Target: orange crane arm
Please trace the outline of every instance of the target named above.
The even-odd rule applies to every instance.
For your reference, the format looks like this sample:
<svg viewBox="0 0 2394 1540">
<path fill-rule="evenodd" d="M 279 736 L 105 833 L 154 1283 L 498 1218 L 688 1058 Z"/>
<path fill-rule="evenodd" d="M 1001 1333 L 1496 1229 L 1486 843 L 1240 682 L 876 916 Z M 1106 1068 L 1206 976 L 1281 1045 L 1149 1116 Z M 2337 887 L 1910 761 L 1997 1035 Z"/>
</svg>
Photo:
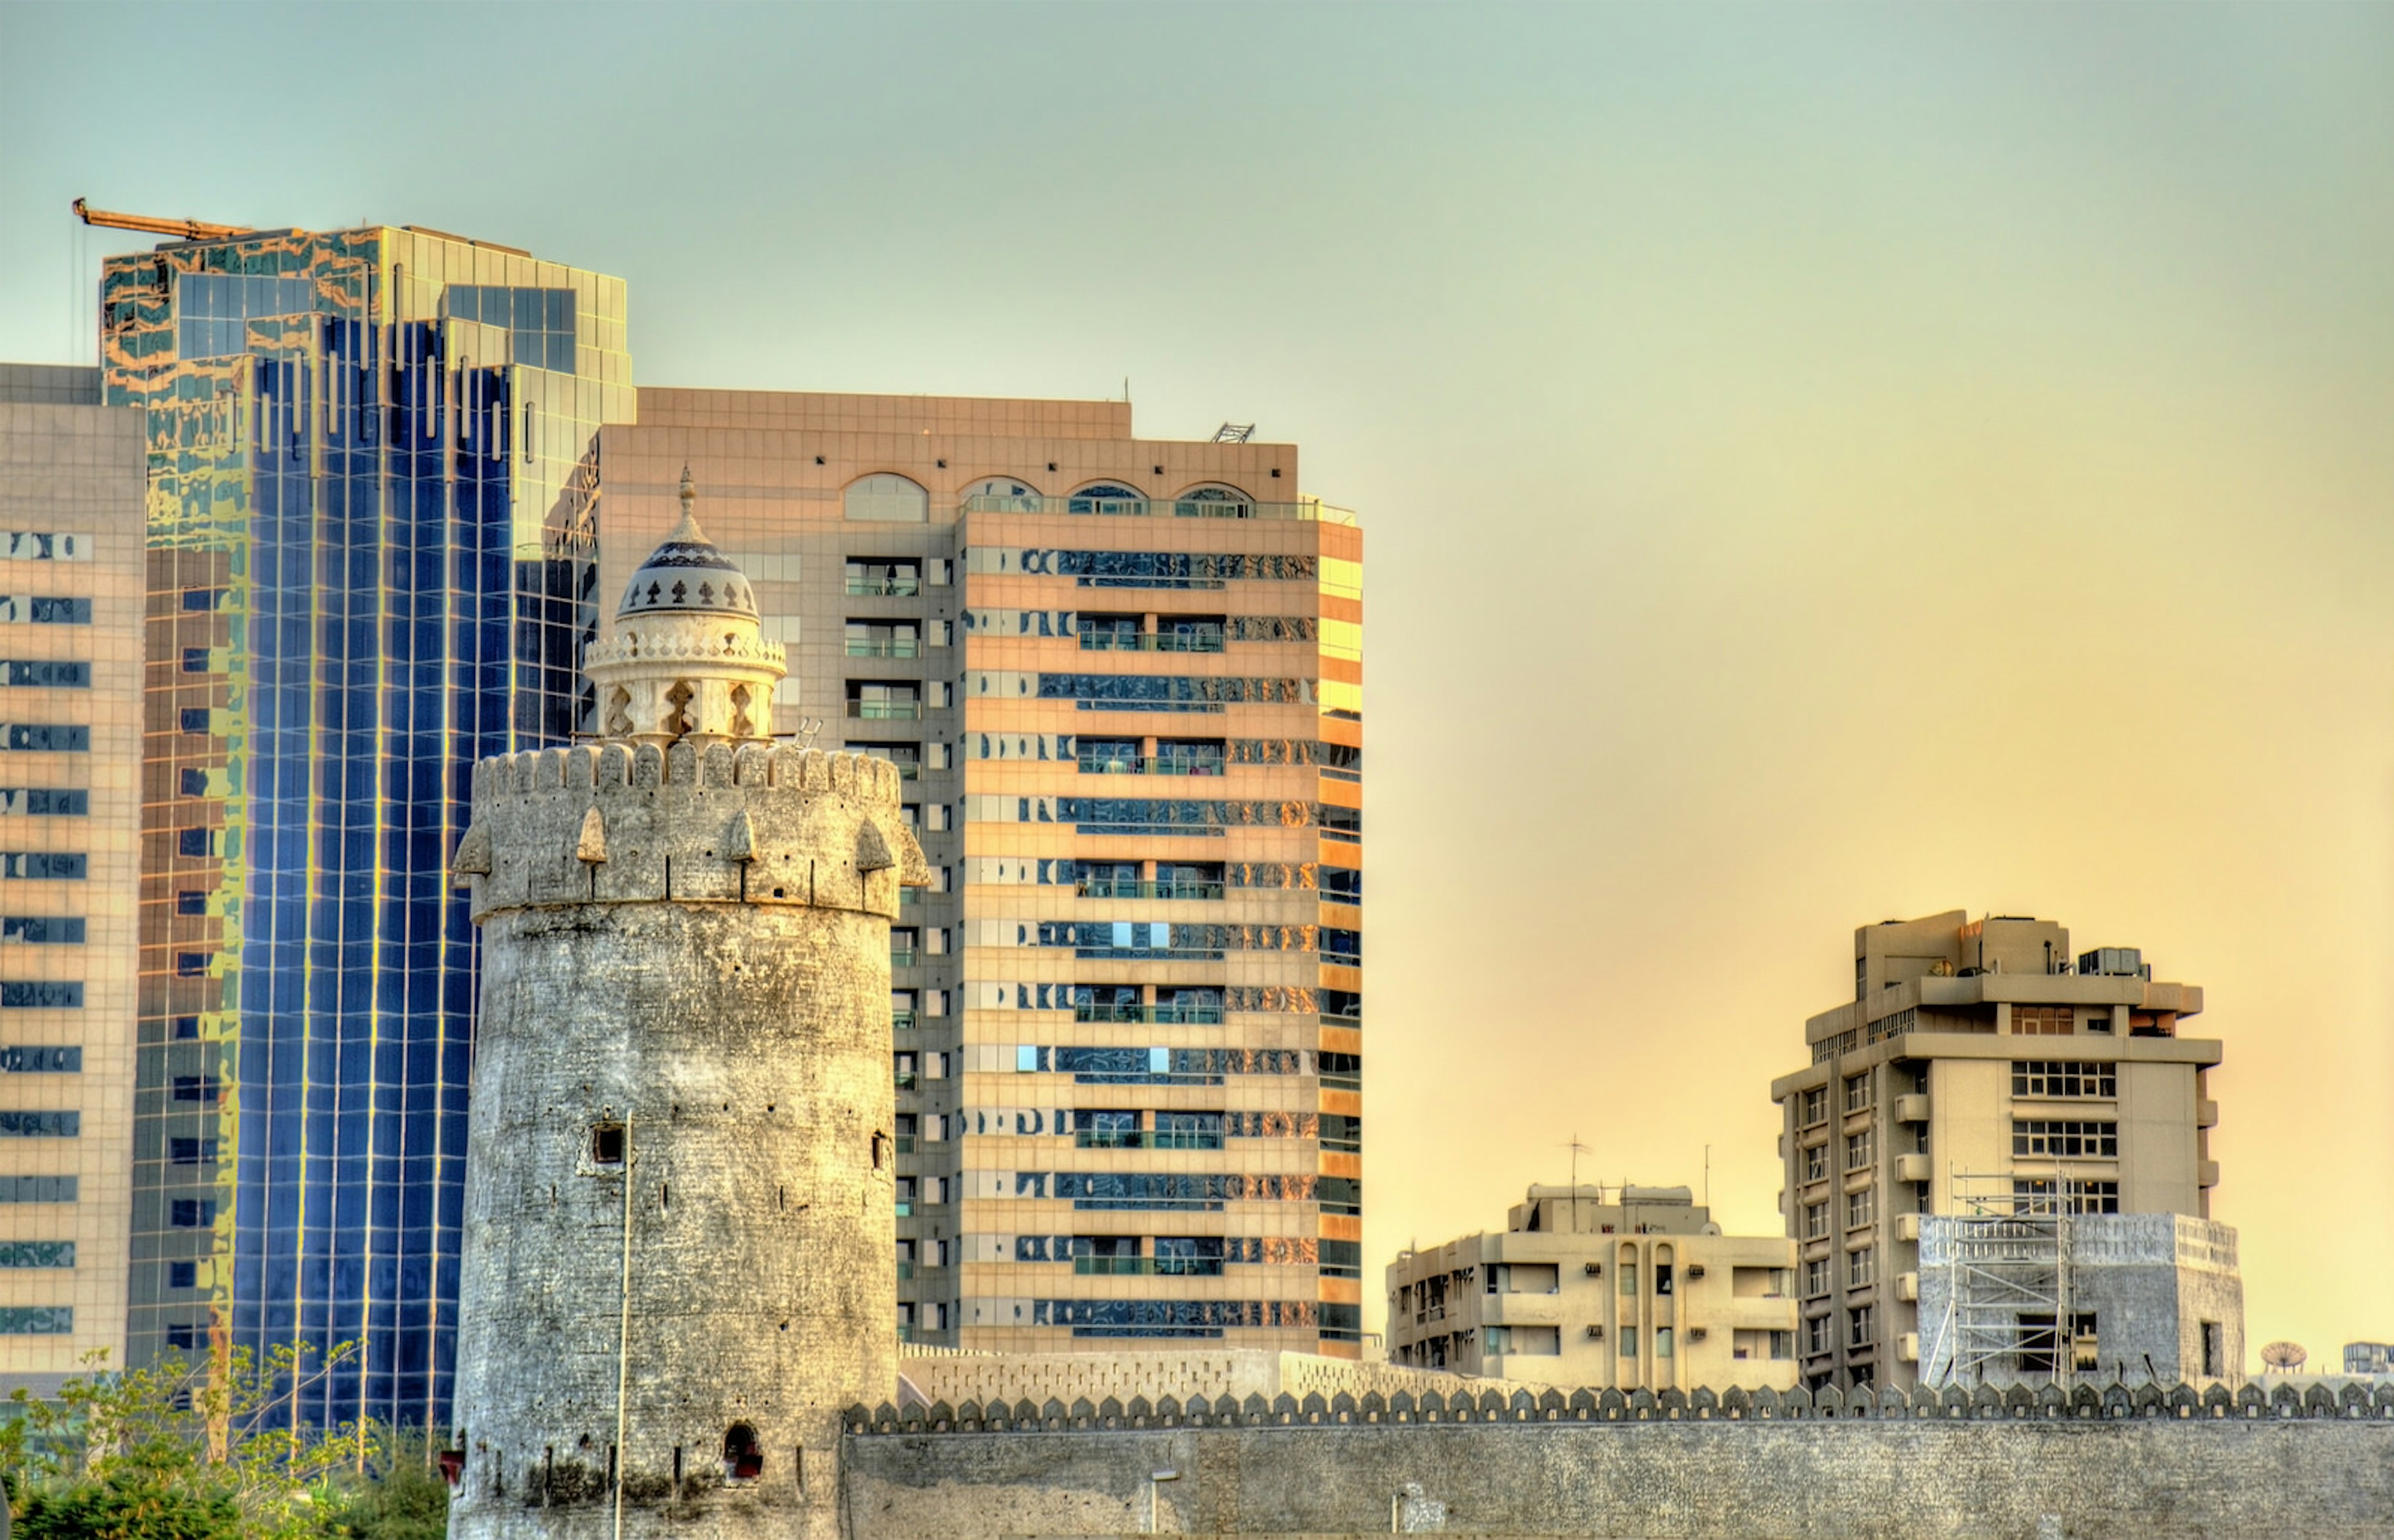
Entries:
<svg viewBox="0 0 2394 1540">
<path fill-rule="evenodd" d="M 92 209 L 84 198 L 79 197 L 72 202 L 72 210 L 86 225 L 124 229 L 168 235 L 192 241 L 225 238 L 253 233 L 249 228 L 213 224 L 192 219 L 162 218 Z"/>
</svg>

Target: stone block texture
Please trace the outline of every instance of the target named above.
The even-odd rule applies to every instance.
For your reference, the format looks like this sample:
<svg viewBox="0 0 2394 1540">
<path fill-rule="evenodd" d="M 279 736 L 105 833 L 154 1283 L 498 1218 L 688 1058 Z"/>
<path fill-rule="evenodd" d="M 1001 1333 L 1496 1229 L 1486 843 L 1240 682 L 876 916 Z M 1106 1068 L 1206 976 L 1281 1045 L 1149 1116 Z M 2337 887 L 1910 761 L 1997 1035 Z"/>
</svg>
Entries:
<svg viewBox="0 0 2394 1540">
<path fill-rule="evenodd" d="M 879 760 L 768 745 L 610 744 L 487 759 L 476 770 L 472 823 L 453 865 L 472 889 L 484 951 L 467 1187 L 456 1421 L 467 1456 L 450 1528 L 454 1537 L 835 1534 L 839 1408 L 887 1394 L 896 1372 L 888 927 L 903 880 L 923 880 L 921 855 L 900 819 L 898 772 Z"/>
</svg>

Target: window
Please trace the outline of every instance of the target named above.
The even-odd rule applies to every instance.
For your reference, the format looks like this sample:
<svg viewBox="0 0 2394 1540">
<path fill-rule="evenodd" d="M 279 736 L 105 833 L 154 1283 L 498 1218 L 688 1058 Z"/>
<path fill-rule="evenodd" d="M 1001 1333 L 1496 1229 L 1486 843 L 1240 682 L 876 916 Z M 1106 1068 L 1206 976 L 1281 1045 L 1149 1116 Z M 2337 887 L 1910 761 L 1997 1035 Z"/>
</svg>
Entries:
<svg viewBox="0 0 2394 1540">
<path fill-rule="evenodd" d="M 1846 1151 L 1845 1168 L 1848 1173 L 1867 1169 L 1874 1161 L 1874 1131 L 1866 1129 L 1847 1138 L 1845 1144 Z"/>
<path fill-rule="evenodd" d="M 1831 1316 L 1824 1315 L 1807 1319 L 1804 1329 L 1807 1353 L 1819 1354 L 1829 1352 L 1833 1347 Z"/>
<path fill-rule="evenodd" d="M 1658 1359 L 1668 1359 L 1674 1356 L 1675 1347 L 1673 1327 L 1656 1327 L 1653 1333 L 1653 1354 Z"/>
<path fill-rule="evenodd" d="M 174 1323 L 165 1326 L 165 1345 L 172 1349 L 197 1349 L 204 1345 L 204 1328 L 194 1323 Z"/>
<path fill-rule="evenodd" d="M 890 473 L 875 473 L 850 484 L 844 496 L 844 515 L 848 520 L 865 521 L 927 522 L 928 495 L 922 486 L 902 476 Z"/>
<path fill-rule="evenodd" d="M 2115 1063 L 2077 1061 L 2015 1061 L 2011 1067 L 2011 1087 L 2014 1097 L 2061 1098 L 2112 1098 L 2117 1096 Z"/>
<path fill-rule="evenodd" d="M 77 1201 L 79 1178 L 73 1176 L 0 1176 L 0 1203 L 72 1203 Z"/>
<path fill-rule="evenodd" d="M 0 981 L 0 1007 L 16 1008 L 80 1007 L 83 1004 L 83 983 L 79 981 Z"/>
<path fill-rule="evenodd" d="M 178 830 L 178 853 L 181 857 L 204 859 L 214 855 L 214 843 L 211 831 L 202 826 Z"/>
<path fill-rule="evenodd" d="M 1144 516 L 1148 510 L 1145 498 L 1134 489 L 1116 483 L 1099 482 L 1084 488 L 1071 495 L 1067 502 L 1067 511 L 1074 515 L 1096 516 Z"/>
<path fill-rule="evenodd" d="M 2015 1005 L 2011 1007 L 2011 1030 L 2014 1034 L 2071 1034 L 2073 1031 L 2073 1011 L 2067 1006 L 2035 1006 Z"/>
<path fill-rule="evenodd" d="M 0 533 L 0 559 L 88 561 L 94 558 L 94 537 L 87 533 L 5 532 Z"/>
<path fill-rule="evenodd" d="M 0 1335 L 71 1335 L 73 1329 L 72 1307 L 0 1307 Z"/>
<path fill-rule="evenodd" d="M 1635 1296 L 1638 1292 L 1638 1266 L 1636 1252 L 1624 1248 L 1615 1268 L 1618 1291 L 1624 1296 Z"/>
<path fill-rule="evenodd" d="M 622 1165 L 625 1162 L 627 1137 L 626 1126 L 621 1123 L 606 1122 L 592 1125 L 590 1137 L 590 1160 L 593 1165 Z"/>
<path fill-rule="evenodd" d="M 2013 1178 L 2014 1214 L 2025 1216 L 2048 1216 L 2061 1211 L 2074 1216 L 2119 1214 L 2119 1183 L 2115 1180 L 2068 1180 L 2062 1184 L 2059 1202 L 2055 1181 L 2050 1178 Z"/>
<path fill-rule="evenodd" d="M 2012 1125 L 2013 1154 L 2017 1157 L 2116 1158 L 2118 1153 L 2117 1123 L 2108 1122 L 2015 1119 Z"/>
<path fill-rule="evenodd" d="M 1865 1188 L 1846 1195 L 1846 1226 L 1849 1229 L 1865 1227 L 1875 1221 L 1875 1188 Z"/>
<path fill-rule="evenodd" d="M 197 1287 L 197 1264 L 193 1261 L 177 1261 L 168 1263 L 167 1273 L 167 1287 L 174 1289 L 189 1289 Z"/>
<path fill-rule="evenodd" d="M 1807 1298 L 1815 1298 L 1826 1296 L 1832 1290 L 1831 1259 L 1823 1257 L 1809 1260 L 1805 1263 L 1803 1293 Z"/>
<path fill-rule="evenodd" d="M 71 1269 L 75 1266 L 75 1248 L 73 1241 L 0 1241 L 0 1269 Z"/>
<path fill-rule="evenodd" d="M 2200 1323 L 2201 1339 L 2202 1373 L 2205 1377 L 2217 1377 L 2224 1375 L 2225 1352 L 2224 1326 L 2220 1322 L 2203 1321 Z"/>
<path fill-rule="evenodd" d="M 1848 1257 L 1848 1286 L 1853 1288 L 1868 1287 L 1875 1282 L 1875 1247 L 1864 1246 L 1852 1251 Z"/>
<path fill-rule="evenodd" d="M 734 1424 L 727 1430 L 724 1442 L 723 1465 L 726 1479 L 736 1481 L 756 1480 L 763 1474 L 764 1455 L 753 1428 L 743 1422 Z"/>
<path fill-rule="evenodd" d="M 1825 1087 L 1818 1087 L 1803 1092 L 1800 1125 L 1810 1125 L 1824 1121 L 1827 1115 L 1827 1093 Z"/>
<path fill-rule="evenodd" d="M 49 1138 L 72 1138 L 80 1136 L 80 1113 L 73 1111 L 51 1112 L 11 1110 L 0 1112 L 0 1137 Z"/>
<path fill-rule="evenodd" d="M 1141 1114 L 1135 1111 L 1079 1110 L 1072 1113 L 1075 1145 L 1084 1148 L 1137 1148 L 1141 1146 Z"/>
<path fill-rule="evenodd" d="M 919 718 L 923 712 L 923 691 L 919 681 L 881 681 L 849 680 L 847 689 L 848 716 L 869 720 L 911 720 Z"/>
<path fill-rule="evenodd" d="M 912 967 L 916 963 L 920 951 L 920 931 L 911 928 L 892 928 L 889 933 L 890 955 L 892 967 Z"/>
<path fill-rule="evenodd" d="M 207 673 L 213 671 L 213 659 L 211 650 L 204 648 L 185 648 L 181 653 L 181 670 L 187 673 Z"/>
<path fill-rule="evenodd" d="M 1774 1330 L 1769 1333 L 1769 1357 L 1775 1361 L 1792 1360 L 1795 1355 L 1795 1333 L 1791 1331 Z"/>
<path fill-rule="evenodd" d="M 1806 1205 L 1804 1212 L 1804 1235 L 1807 1240 L 1824 1239 L 1830 1232 L 1829 1204 L 1823 1202 Z"/>
<path fill-rule="evenodd" d="M 212 1138 L 178 1138 L 168 1139 L 169 1164 L 190 1165 L 214 1163 L 217 1157 L 218 1141 Z"/>
<path fill-rule="evenodd" d="M 844 563 L 845 590 L 849 596 L 869 597 L 909 597 L 919 594 L 922 586 L 920 562 L 913 559 L 865 558 L 851 558 Z"/>
<path fill-rule="evenodd" d="M 912 658 L 922 654 L 921 628 L 913 621 L 883 623 L 850 619 L 847 622 L 844 630 L 846 656 Z"/>
<path fill-rule="evenodd" d="M 1668 1296 L 1674 1294 L 1674 1265 L 1666 1262 L 1658 1262 L 1655 1267 L 1654 1293 L 1658 1296 Z M 1659 1355 L 1663 1350 L 1658 1341 L 1657 1349 Z"/>
<path fill-rule="evenodd" d="M 1874 1333 L 1874 1306 L 1863 1306 L 1848 1310 L 1848 1346 L 1853 1349 L 1871 1346 Z"/>
<path fill-rule="evenodd" d="M 1872 1075 L 1866 1073 L 1847 1078 L 1844 1083 L 1844 1111 L 1848 1113 L 1861 1111 L 1872 1104 Z"/>
<path fill-rule="evenodd" d="M 1634 1326 L 1623 1326 L 1618 1329 L 1617 1334 L 1620 1356 L 1632 1359 L 1638 1355 L 1637 1330 Z"/>
<path fill-rule="evenodd" d="M 1802 1152 L 1804 1181 L 1824 1181 L 1829 1176 L 1828 1150 L 1826 1144 L 1815 1144 L 1805 1147 Z"/>
<path fill-rule="evenodd" d="M 216 1216 L 216 1203 L 212 1200 L 188 1199 L 174 1199 L 169 1204 L 169 1223 L 172 1228 L 208 1228 L 214 1224 Z"/>
<path fill-rule="evenodd" d="M 88 816 L 88 792 L 44 788 L 0 788 L 0 814 L 33 816 Z"/>
</svg>

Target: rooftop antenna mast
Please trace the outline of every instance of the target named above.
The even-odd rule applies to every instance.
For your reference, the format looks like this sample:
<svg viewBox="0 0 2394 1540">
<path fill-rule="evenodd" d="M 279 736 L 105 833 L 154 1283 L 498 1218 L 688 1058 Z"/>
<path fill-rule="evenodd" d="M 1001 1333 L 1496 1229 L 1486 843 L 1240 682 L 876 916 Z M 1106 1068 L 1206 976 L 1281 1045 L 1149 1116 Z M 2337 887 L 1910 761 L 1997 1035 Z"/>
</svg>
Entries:
<svg viewBox="0 0 2394 1540">
<path fill-rule="evenodd" d="M 1571 1155 L 1571 1172 L 1572 1233 L 1579 1232 L 1579 1208 L 1580 1201 L 1579 1185 L 1576 1179 L 1576 1164 L 1579 1156 L 1588 1152 L 1588 1148 L 1578 1139 L 1575 1132 L 1566 1146 Z"/>
</svg>

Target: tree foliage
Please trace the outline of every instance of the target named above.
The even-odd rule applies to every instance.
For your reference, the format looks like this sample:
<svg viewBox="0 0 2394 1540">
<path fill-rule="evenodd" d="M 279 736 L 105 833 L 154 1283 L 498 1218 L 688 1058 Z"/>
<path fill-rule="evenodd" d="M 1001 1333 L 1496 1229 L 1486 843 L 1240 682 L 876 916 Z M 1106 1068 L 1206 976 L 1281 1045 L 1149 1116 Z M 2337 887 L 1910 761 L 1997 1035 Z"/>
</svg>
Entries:
<svg viewBox="0 0 2394 1540">
<path fill-rule="evenodd" d="M 213 1373 L 173 1357 L 134 1371 L 107 1372 L 104 1353 L 92 1355 L 90 1374 L 67 1381 L 56 1402 L 34 1401 L 20 1388 L 0 1429 L 0 1472 L 7 1480 L 19 1536 L 47 1540 L 427 1540 L 445 1530 L 446 1485 L 428 1470 L 426 1449 L 399 1447 L 370 1421 L 317 1428 L 295 1415 L 296 1394 L 353 1356 L 353 1345 L 335 1348 L 317 1362 L 305 1347 L 282 1345 L 260 1359 L 244 1348 L 220 1356 Z"/>
</svg>

